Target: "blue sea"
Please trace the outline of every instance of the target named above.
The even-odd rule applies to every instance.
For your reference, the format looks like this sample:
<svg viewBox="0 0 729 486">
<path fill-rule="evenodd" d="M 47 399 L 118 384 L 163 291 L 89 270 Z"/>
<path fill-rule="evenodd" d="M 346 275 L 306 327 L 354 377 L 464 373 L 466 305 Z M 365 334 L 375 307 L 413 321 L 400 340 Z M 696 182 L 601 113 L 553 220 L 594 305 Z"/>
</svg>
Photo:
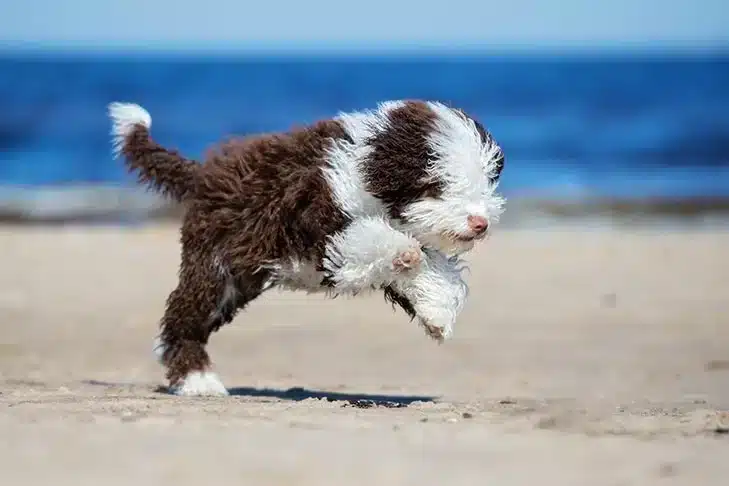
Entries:
<svg viewBox="0 0 729 486">
<path fill-rule="evenodd" d="M 438 99 L 459 106 L 478 116 L 504 148 L 507 158 L 501 189 L 509 197 L 577 198 L 598 196 L 676 198 L 729 196 L 729 53 L 640 55 L 613 53 L 603 56 L 526 55 L 340 56 L 210 56 L 91 54 L 28 54 L 8 52 L 0 55 L 0 191 L 83 185 L 134 186 L 133 178 L 111 156 L 106 105 L 114 100 L 139 102 L 152 113 L 154 138 L 195 158 L 223 136 L 281 130 L 346 111 L 368 108 L 383 100 L 406 98 Z"/>
</svg>

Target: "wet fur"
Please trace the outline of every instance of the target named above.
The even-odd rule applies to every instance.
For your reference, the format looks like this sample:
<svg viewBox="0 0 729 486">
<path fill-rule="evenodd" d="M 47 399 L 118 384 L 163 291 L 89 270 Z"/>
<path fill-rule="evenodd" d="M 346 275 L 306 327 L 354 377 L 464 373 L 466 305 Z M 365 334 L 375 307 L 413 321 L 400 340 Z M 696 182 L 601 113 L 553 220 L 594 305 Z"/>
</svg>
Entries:
<svg viewBox="0 0 729 486">
<path fill-rule="evenodd" d="M 155 144 L 150 135 L 151 117 L 137 105 L 112 104 L 109 111 L 114 122 L 115 151 L 125 159 L 128 169 L 138 175 L 139 181 L 184 204 L 186 210 L 181 228 L 181 261 L 178 285 L 167 298 L 158 351 L 172 389 L 182 390 L 189 375 L 204 381 L 211 364 L 205 348 L 211 333 L 233 320 L 237 312 L 271 286 L 331 293 L 382 290 L 386 300 L 403 309 L 411 318 L 445 306 L 449 314 L 442 319 L 454 320 L 465 296 L 465 284 L 458 278 L 459 260 L 428 248 L 409 229 L 404 213 L 414 202 L 443 195 L 445 181 L 433 177 L 434 154 L 427 137 L 437 128 L 437 113 L 426 102 L 410 101 L 382 104 L 376 112 L 346 114 L 286 132 L 225 140 L 209 151 L 202 164 Z M 392 257 L 411 248 L 422 251 L 422 266 L 433 273 L 420 278 L 392 268 Z M 487 182 L 496 187 L 504 163 L 500 148 L 486 170 Z M 488 132 L 462 111 L 455 111 L 473 123 L 485 147 L 496 146 Z M 442 284 L 454 289 L 452 295 L 429 297 L 428 288 Z M 430 335 L 427 322 L 439 317 L 421 317 Z M 192 389 L 186 394 L 204 394 L 205 390 Z"/>
</svg>

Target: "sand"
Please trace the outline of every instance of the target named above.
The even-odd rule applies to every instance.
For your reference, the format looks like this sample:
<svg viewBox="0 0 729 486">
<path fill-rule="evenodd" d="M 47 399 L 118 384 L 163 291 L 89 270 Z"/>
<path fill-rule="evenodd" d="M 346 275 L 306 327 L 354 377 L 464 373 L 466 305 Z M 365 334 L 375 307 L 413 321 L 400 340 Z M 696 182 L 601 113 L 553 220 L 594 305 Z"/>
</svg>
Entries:
<svg viewBox="0 0 729 486">
<path fill-rule="evenodd" d="M 178 398 L 164 393 L 162 371 L 152 358 L 152 342 L 167 293 L 174 287 L 179 256 L 175 225 L 134 228 L 0 228 L 0 476 L 2 485 L 302 485 L 688 485 L 725 485 L 729 468 L 729 232 L 653 231 L 503 230 L 470 256 L 470 299 L 451 340 L 440 347 L 379 296 L 331 300 L 301 293 L 270 292 L 212 338 L 210 349 L 216 368 L 234 396 L 223 398 Z"/>
</svg>

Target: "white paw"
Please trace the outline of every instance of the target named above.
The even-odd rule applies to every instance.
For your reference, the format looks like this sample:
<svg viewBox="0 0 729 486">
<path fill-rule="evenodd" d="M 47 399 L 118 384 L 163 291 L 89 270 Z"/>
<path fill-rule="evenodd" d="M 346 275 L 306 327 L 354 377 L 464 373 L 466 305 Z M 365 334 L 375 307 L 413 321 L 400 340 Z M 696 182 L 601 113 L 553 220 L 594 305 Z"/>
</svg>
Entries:
<svg viewBox="0 0 729 486">
<path fill-rule="evenodd" d="M 433 321 L 429 321 L 424 319 L 420 319 L 420 323 L 424 329 L 427 335 L 436 341 L 441 344 L 452 336 L 453 330 L 452 325 L 446 325 L 444 326 L 433 323 Z"/>
<path fill-rule="evenodd" d="M 416 247 L 413 247 L 398 254 L 392 261 L 395 271 L 402 271 L 418 267 L 423 259 L 422 253 L 420 249 Z"/>
<path fill-rule="evenodd" d="M 182 382 L 171 390 L 173 394 L 180 396 L 225 396 L 229 395 L 228 391 L 215 372 L 208 371 L 195 371 L 188 374 Z"/>
</svg>

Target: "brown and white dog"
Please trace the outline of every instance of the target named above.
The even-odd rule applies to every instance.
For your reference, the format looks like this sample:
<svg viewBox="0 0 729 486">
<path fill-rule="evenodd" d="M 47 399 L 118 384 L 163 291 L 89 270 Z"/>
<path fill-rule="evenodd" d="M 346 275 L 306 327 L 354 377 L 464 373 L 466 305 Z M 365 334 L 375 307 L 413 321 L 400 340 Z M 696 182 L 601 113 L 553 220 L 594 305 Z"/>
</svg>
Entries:
<svg viewBox="0 0 729 486">
<path fill-rule="evenodd" d="M 353 295 L 370 290 L 383 290 L 385 299 L 401 307 L 413 320 L 416 316 L 428 335 L 440 342 L 449 337 L 469 291 L 461 276 L 462 265 L 459 256 L 485 237 L 504 209 L 505 200 L 496 192 L 504 161 L 502 150 L 480 123 L 461 110 L 431 101 L 393 101 L 380 104 L 375 110 L 345 114 L 286 132 L 226 140 L 211 151 L 201 165 L 155 143 L 150 136 L 151 116 L 137 104 L 117 103 L 109 104 L 115 155 L 124 155 L 128 169 L 137 173 L 140 181 L 184 204 L 186 211 L 181 229 L 181 263 L 178 286 L 169 296 L 154 350 L 165 367 L 171 391 L 180 395 L 224 395 L 228 392 L 212 369 L 205 347 L 210 335 L 235 317 L 236 312 L 273 286 L 289 289 Z"/>
</svg>

